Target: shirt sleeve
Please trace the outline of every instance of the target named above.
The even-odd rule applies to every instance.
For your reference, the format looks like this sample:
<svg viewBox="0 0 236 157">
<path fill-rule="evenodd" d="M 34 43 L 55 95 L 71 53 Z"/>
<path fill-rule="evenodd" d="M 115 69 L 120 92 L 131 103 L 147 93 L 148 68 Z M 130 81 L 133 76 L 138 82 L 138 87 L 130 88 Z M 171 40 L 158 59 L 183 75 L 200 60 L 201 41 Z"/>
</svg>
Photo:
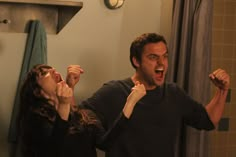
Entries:
<svg viewBox="0 0 236 157">
<path fill-rule="evenodd" d="M 126 128 L 128 124 L 129 120 L 124 116 L 123 112 L 123 108 L 126 101 L 126 99 L 130 92 L 131 88 L 122 84 L 124 82 L 112 81 L 111 81 L 106 83 L 99 89 L 93 94 L 93 96 L 84 101 L 80 104 L 80 107 L 89 109 L 94 111 L 101 122 L 102 123 L 103 129 L 99 131 L 98 132 L 97 137 L 97 141 L 96 143 L 98 148 L 102 150 L 107 150 L 111 148 L 114 142 L 116 142 L 118 137 Z"/>
<path fill-rule="evenodd" d="M 97 144 L 96 142 L 97 148 L 98 148 L 102 150 L 106 150 L 107 151 L 110 147 L 111 149 L 112 144 L 114 143 L 121 133 L 125 128 L 128 124 L 128 118 L 125 117 L 122 111 L 120 114 L 114 122 L 112 126 L 105 132 L 105 131 L 100 129 L 100 130 L 97 137 Z"/>
<path fill-rule="evenodd" d="M 210 119 L 207 112 L 206 111 L 205 107 L 200 103 L 191 98 L 190 96 L 185 93 L 182 89 L 178 88 L 177 89 L 176 95 L 177 103 L 178 101 L 181 105 L 181 109 L 183 117 L 183 120 L 185 124 L 190 126 L 199 130 L 213 130 L 215 127 L 211 120 Z"/>
<path fill-rule="evenodd" d="M 63 143 L 64 137 L 67 133 L 67 131 L 69 127 L 69 125 L 67 121 L 62 120 L 58 114 L 57 113 L 54 121 L 47 120 L 49 119 L 36 113 L 32 113 L 28 119 L 28 129 L 29 133 L 28 135 L 26 134 L 25 136 L 31 136 L 31 142 L 33 151 L 39 154 L 47 156 L 53 155 L 51 156 L 56 156 L 60 154 L 60 147 L 61 147 Z"/>
<path fill-rule="evenodd" d="M 82 102 L 81 101 L 80 107 L 89 109 L 95 112 L 98 117 L 102 123 L 103 126 L 107 131 L 112 124 L 113 126 L 114 121 L 115 121 L 122 110 L 125 103 L 127 97 L 129 93 L 125 93 L 125 95 L 122 90 L 115 81 L 111 81 L 107 83 L 106 83 L 91 96 L 93 97 L 91 97 L 86 100 Z M 111 107 L 112 105 L 112 109 Z"/>
</svg>

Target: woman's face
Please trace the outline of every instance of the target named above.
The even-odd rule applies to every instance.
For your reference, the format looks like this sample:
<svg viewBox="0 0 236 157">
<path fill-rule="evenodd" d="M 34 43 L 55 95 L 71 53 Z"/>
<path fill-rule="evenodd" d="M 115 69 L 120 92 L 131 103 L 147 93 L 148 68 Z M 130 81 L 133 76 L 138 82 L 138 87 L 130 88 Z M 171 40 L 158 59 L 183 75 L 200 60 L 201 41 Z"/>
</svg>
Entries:
<svg viewBox="0 0 236 157">
<path fill-rule="evenodd" d="M 43 91 L 43 94 L 49 95 L 49 96 L 57 94 L 56 93 L 57 83 L 61 82 L 63 80 L 60 74 L 61 73 L 59 73 L 53 68 L 42 68 L 37 78 L 37 81 L 40 87 L 41 87 L 41 93 L 40 91 L 41 95 Z"/>
</svg>

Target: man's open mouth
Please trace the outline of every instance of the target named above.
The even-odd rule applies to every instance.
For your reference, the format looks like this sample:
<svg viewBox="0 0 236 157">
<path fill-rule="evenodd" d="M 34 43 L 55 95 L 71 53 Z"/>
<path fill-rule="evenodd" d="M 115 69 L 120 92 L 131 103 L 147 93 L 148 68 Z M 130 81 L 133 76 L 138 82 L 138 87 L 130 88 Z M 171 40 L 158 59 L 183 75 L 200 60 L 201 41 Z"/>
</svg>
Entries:
<svg viewBox="0 0 236 157">
<path fill-rule="evenodd" d="M 155 73 L 159 74 L 163 74 L 164 70 L 164 68 L 162 67 L 155 69 Z"/>
</svg>

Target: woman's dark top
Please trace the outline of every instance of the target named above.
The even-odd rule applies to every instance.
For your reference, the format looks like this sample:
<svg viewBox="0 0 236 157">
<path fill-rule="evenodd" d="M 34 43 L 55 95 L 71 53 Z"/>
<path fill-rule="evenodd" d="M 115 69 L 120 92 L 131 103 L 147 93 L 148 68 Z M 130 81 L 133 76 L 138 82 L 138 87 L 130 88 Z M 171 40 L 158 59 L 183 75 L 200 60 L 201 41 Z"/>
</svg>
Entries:
<svg viewBox="0 0 236 157">
<path fill-rule="evenodd" d="M 59 115 L 54 108 L 47 105 L 47 107 L 42 107 L 38 110 L 32 111 L 34 110 L 29 111 L 25 117 L 22 124 L 22 148 L 24 157 L 96 157 L 96 146 L 102 149 L 106 149 L 106 146 L 110 144 L 114 136 L 116 136 L 116 132 L 111 132 L 112 129 L 105 133 L 103 128 L 99 124 L 98 120 L 98 125 L 92 124 L 85 124 L 81 122 L 81 115 L 76 112 L 70 113 L 69 120 L 67 121 L 61 119 Z M 118 119 L 122 121 L 122 119 L 125 121 L 124 115 L 121 115 Z M 91 112 L 91 111 L 83 109 L 84 112 Z M 108 139 L 109 143 L 106 143 L 106 139 Z"/>
</svg>

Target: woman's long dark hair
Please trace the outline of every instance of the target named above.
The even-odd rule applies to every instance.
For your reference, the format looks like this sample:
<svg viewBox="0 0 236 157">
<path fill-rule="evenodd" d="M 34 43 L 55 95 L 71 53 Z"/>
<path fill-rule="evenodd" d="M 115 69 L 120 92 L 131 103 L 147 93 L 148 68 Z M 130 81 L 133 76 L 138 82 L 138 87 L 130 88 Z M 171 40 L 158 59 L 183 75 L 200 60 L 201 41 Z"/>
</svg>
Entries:
<svg viewBox="0 0 236 157">
<path fill-rule="evenodd" d="M 20 95 L 20 109 L 19 116 L 18 120 L 19 120 L 18 126 L 20 131 L 20 144 L 22 153 L 24 157 L 30 157 L 34 156 L 35 151 L 32 145 L 32 141 L 33 137 L 32 138 L 31 132 L 32 126 L 29 125 L 28 121 L 32 114 L 37 114 L 51 122 L 54 122 L 58 114 L 54 105 L 49 104 L 48 100 L 40 95 L 41 87 L 38 83 L 38 77 L 44 74 L 46 69 L 50 69 L 53 67 L 43 64 L 38 64 L 33 67 L 27 74 L 21 88 Z M 78 108 L 78 106 L 73 106 L 71 109 L 70 116 L 68 121 L 70 128 L 69 126 L 68 134 L 73 134 L 81 132 L 81 131 L 96 127 L 101 127 L 101 123 L 97 120 L 96 116 L 92 111 Z"/>
<path fill-rule="evenodd" d="M 39 65 L 35 65 L 27 74 L 23 83 L 21 87 L 20 96 L 20 106 L 19 119 L 22 120 L 24 119 L 28 112 L 32 111 L 33 110 L 41 108 L 43 106 L 38 106 L 44 104 L 43 102 L 47 103 L 47 99 L 37 96 L 37 92 L 39 95 L 41 88 L 37 81 L 38 77 L 41 72 L 43 72 L 43 69 L 51 69 L 52 67 L 45 65 L 41 64 Z M 45 107 L 50 106 L 45 104 Z"/>
<path fill-rule="evenodd" d="M 29 71 L 22 85 L 20 95 L 20 110 L 19 117 L 20 123 L 23 122 L 28 113 L 33 112 L 38 114 L 46 118 L 50 121 L 54 121 L 56 116 L 56 111 L 55 107 L 49 104 L 47 99 L 43 97 L 40 97 L 40 92 L 41 88 L 37 80 L 39 75 L 46 69 L 50 69 L 53 67 L 43 64 L 37 64 Z M 71 109 L 71 115 L 72 117 L 70 123 L 72 123 L 70 130 L 73 130 L 70 132 L 75 132 L 75 130 L 77 130 L 81 129 L 81 127 L 89 125 L 95 125 L 99 127 L 101 125 L 97 119 L 96 115 L 91 111 L 89 110 L 81 109 L 77 106 L 73 106 Z M 24 127 L 24 124 L 19 127 Z"/>
</svg>

